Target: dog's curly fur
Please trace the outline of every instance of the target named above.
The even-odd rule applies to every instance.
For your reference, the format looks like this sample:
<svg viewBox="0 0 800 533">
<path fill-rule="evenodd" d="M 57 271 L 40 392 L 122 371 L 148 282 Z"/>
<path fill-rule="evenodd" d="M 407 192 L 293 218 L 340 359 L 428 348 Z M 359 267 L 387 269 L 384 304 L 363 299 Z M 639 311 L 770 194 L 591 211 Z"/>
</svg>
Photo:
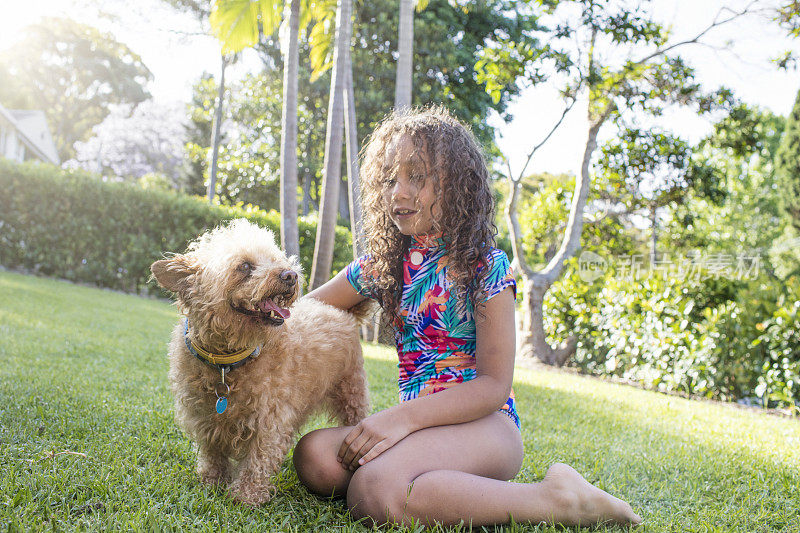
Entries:
<svg viewBox="0 0 800 533">
<path fill-rule="evenodd" d="M 183 320 L 174 329 L 169 348 L 169 378 L 175 399 L 176 421 L 198 445 L 198 473 L 206 484 L 228 483 L 234 499 L 254 506 L 266 502 L 274 492 L 269 477 L 279 469 L 298 431 L 311 413 L 324 407 L 344 425 L 353 425 L 369 414 L 367 387 L 355 316 L 309 298 L 298 299 L 300 267 L 295 258 L 287 258 L 274 241 L 273 233 L 244 220 L 237 220 L 201 235 L 184 254 L 157 261 L 150 268 L 159 284 L 176 295 L 178 308 L 189 319 L 191 340 L 213 353 L 227 353 L 260 344 L 260 355 L 225 376 L 230 389 L 227 409 L 222 415 L 215 412 L 215 388 L 220 381 L 220 371 L 198 360 L 185 346 Z M 285 319 L 259 311 L 267 298 L 282 308 L 292 305 L 291 316 Z"/>
</svg>

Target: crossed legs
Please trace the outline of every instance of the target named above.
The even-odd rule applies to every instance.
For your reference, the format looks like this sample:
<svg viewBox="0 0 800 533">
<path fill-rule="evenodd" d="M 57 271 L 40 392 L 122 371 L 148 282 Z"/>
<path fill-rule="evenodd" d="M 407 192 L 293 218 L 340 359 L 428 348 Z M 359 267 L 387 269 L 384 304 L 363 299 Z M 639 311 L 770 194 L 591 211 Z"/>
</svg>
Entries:
<svg viewBox="0 0 800 533">
<path fill-rule="evenodd" d="M 585 525 L 609 521 L 627 524 L 641 521 L 628 504 L 589 484 L 570 466 L 559 464 L 552 465 L 541 483 L 512 483 L 507 481 L 516 475 L 522 463 L 523 449 L 520 434 L 510 419 L 502 413 L 494 413 L 486 417 L 464 424 L 428 428 L 411 434 L 375 459 L 353 472 L 344 469 L 336 459 L 338 448 L 351 428 L 343 427 L 318 430 L 305 435 L 298 443 L 294 452 L 294 462 L 300 481 L 313 492 L 323 496 L 346 495 L 348 505 L 356 518 L 366 517 L 377 523 L 391 522 L 408 524 L 415 520 L 431 526 L 435 522 L 450 525 L 463 521 L 474 526 L 508 523 L 512 518 L 518 522 L 576 524 Z"/>
</svg>

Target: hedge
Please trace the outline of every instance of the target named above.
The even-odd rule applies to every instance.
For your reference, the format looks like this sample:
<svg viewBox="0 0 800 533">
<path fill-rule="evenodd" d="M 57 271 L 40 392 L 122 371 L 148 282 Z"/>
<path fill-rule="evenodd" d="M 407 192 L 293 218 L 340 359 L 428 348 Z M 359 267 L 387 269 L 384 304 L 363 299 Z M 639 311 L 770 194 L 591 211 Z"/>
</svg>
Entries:
<svg viewBox="0 0 800 533">
<path fill-rule="evenodd" d="M 553 285 L 545 300 L 546 329 L 554 333 L 551 342 L 559 342 L 571 335 L 576 335 L 579 341 L 577 353 L 571 363 L 586 373 L 615 376 L 638 383 L 647 388 L 772 407 L 787 407 L 797 413 L 800 406 L 800 280 L 795 278 L 779 281 L 766 276 L 748 281 L 713 279 L 691 280 L 653 276 L 640 280 L 625 280 L 610 269 L 605 276 L 589 284 L 580 279 L 573 260 L 566 276 Z"/>
<path fill-rule="evenodd" d="M 15 163 L 0 157 L 0 266 L 136 293 L 154 293 L 158 290 L 152 283 L 148 284 L 149 266 L 165 252 L 182 252 L 188 243 L 204 231 L 230 219 L 243 217 L 272 230 L 279 239 L 280 216 L 276 211 L 267 212 L 251 206 L 227 206 L 209 205 L 204 199 L 167 191 L 147 190 L 130 183 L 104 181 L 96 175 L 62 170 L 54 166 L 36 163 Z M 312 217 L 300 217 L 299 226 L 301 263 L 306 274 L 310 272 L 316 234 L 316 220 Z M 348 229 L 338 225 L 333 263 L 334 272 L 342 269 L 352 258 L 351 236 Z"/>
</svg>

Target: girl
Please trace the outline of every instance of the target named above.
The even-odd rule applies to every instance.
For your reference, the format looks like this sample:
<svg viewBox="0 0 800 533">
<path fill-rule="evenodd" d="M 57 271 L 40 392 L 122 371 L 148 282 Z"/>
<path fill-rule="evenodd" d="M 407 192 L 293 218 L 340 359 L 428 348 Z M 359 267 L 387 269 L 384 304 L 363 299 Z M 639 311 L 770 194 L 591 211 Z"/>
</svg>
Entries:
<svg viewBox="0 0 800 533">
<path fill-rule="evenodd" d="M 474 526 L 526 521 L 584 525 L 607 521 L 628 524 L 641 521 L 628 504 L 587 483 L 571 466 L 552 464 L 541 483 L 510 483 L 522 465 L 523 449 L 512 388 L 515 350 L 515 283 L 506 254 L 494 247 L 493 200 L 482 153 L 468 129 L 441 107 L 415 111 L 398 112 L 388 117 L 375 131 L 366 145 L 361 177 L 364 224 L 369 254 L 355 261 L 333 279 L 308 295 L 346 310 L 369 298 L 377 300 L 394 325 L 400 372 L 400 404 L 368 417 L 356 426 L 321 429 L 302 436 L 294 451 L 294 462 L 300 481 L 311 491 L 323 496 L 345 495 L 353 516 L 383 523 L 459 524 L 462 520 Z"/>
</svg>

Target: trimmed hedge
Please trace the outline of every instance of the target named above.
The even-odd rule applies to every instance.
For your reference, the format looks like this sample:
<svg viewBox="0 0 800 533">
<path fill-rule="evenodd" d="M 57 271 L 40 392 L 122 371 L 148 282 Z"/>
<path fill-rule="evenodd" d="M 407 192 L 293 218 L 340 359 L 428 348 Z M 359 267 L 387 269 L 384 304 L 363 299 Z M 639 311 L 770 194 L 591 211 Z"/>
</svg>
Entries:
<svg viewBox="0 0 800 533">
<path fill-rule="evenodd" d="M 251 206 L 211 206 L 203 199 L 166 191 L 150 190 L 126 182 L 105 182 L 95 175 L 66 171 L 54 166 L 35 163 L 19 164 L 0 158 L 0 266 L 27 270 L 36 273 L 136 293 L 156 293 L 158 289 L 147 281 L 150 275 L 149 266 L 165 252 L 183 252 L 190 241 L 206 230 L 228 220 L 243 217 L 272 230 L 279 240 L 280 215 L 276 211 L 267 212 Z M 310 271 L 316 233 L 316 218 L 303 216 L 299 221 L 301 263 L 307 276 Z M 344 267 L 352 258 L 351 236 L 348 229 L 340 226 L 336 228 L 336 242 L 333 264 L 335 272 Z"/>
</svg>

